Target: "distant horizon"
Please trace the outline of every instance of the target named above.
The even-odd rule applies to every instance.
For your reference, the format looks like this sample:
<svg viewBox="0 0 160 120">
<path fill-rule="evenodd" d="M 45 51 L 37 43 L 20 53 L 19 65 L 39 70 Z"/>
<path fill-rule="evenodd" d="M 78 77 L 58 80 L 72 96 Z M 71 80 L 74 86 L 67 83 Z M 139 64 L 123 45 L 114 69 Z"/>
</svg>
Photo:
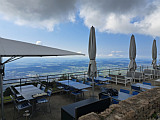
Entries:
<svg viewBox="0 0 160 120">
<path fill-rule="evenodd" d="M 89 62 L 89 57 L 70 57 L 61 56 L 57 57 L 28 57 L 22 58 L 12 62 L 6 64 L 6 65 L 9 64 L 13 64 L 19 62 L 17 63 L 22 62 L 29 62 L 29 63 L 33 62 L 48 61 L 52 61 L 53 59 L 53 62 L 59 60 L 63 61 L 64 60 L 78 60 L 76 59 L 83 60 L 88 60 Z M 130 61 L 130 59 L 128 58 L 115 58 L 101 57 L 96 57 L 96 60 L 105 59 L 109 59 L 107 60 L 112 59 L 121 59 Z M 152 63 L 152 58 L 137 58 L 134 60 L 138 61 L 136 60 L 151 60 Z M 6 58 L 4 59 L 2 60 L 4 61 L 8 59 Z M 160 59 L 157 58 L 157 63 Z"/>
</svg>

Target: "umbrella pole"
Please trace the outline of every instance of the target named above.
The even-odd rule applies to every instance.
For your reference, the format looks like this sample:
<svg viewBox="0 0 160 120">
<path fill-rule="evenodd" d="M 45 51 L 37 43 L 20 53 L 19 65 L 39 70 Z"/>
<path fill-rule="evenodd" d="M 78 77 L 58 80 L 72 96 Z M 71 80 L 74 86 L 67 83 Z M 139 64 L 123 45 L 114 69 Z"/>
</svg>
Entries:
<svg viewBox="0 0 160 120">
<path fill-rule="evenodd" d="M 2 74 L 3 68 L 2 61 L 2 57 L 0 57 L 0 71 L 1 69 L 0 74 L 0 84 L 1 98 L 1 120 L 4 120 L 4 110 L 3 97 L 3 79 Z"/>
<path fill-rule="evenodd" d="M 94 77 L 92 75 L 92 97 L 94 97 Z"/>
</svg>

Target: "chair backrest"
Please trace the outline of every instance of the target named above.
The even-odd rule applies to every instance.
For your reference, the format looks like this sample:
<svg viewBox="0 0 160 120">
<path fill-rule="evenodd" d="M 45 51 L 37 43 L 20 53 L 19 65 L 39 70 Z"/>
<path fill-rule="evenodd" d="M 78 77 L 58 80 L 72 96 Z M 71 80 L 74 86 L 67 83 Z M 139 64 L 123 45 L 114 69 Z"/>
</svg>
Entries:
<svg viewBox="0 0 160 120">
<path fill-rule="evenodd" d="M 15 98 L 18 96 L 16 94 L 12 87 L 11 85 L 10 87 L 9 87 L 11 91 Z"/>
<path fill-rule="evenodd" d="M 142 72 L 135 72 L 135 78 L 137 78 L 144 75 L 144 73 Z"/>
<path fill-rule="evenodd" d="M 98 94 L 99 98 L 100 99 L 104 99 L 109 98 L 109 95 L 101 92 L 101 93 Z"/>
<path fill-rule="evenodd" d="M 119 101 L 114 99 L 112 99 L 112 104 L 119 104 Z"/>
<path fill-rule="evenodd" d="M 125 76 L 119 75 L 117 75 L 117 79 L 125 79 Z"/>
<path fill-rule="evenodd" d="M 51 96 L 52 92 L 51 88 L 50 90 L 49 88 L 47 91 L 48 96 Z"/>
<path fill-rule="evenodd" d="M 151 69 L 144 69 L 144 73 L 151 74 L 153 74 Z"/>
<path fill-rule="evenodd" d="M 140 87 L 138 86 L 131 85 L 131 89 L 139 91 L 140 89 Z"/>
<path fill-rule="evenodd" d="M 78 107 L 75 109 L 75 120 L 78 120 L 79 117 L 88 113 L 93 112 L 99 113 L 103 111 L 108 108 L 109 108 L 109 107 L 111 103 L 110 98 L 105 98 L 107 99 L 103 99 L 90 104 L 84 106 Z"/>
<path fill-rule="evenodd" d="M 14 105 L 18 105 L 17 104 L 15 100 L 16 99 L 12 97 L 14 96 L 10 95 L 10 97 L 12 100 L 14 104 Z"/>
<path fill-rule="evenodd" d="M 134 91 L 133 90 L 132 95 L 138 95 L 140 93 L 136 91 Z"/>
<path fill-rule="evenodd" d="M 127 71 L 126 77 L 127 76 L 128 77 L 132 77 L 132 72 L 131 71 Z"/>
<path fill-rule="evenodd" d="M 109 77 L 114 78 L 117 76 L 113 74 L 109 74 Z"/>
<path fill-rule="evenodd" d="M 135 72 L 127 71 L 127 75 L 125 76 L 129 77 L 133 77 L 134 75 L 135 78 L 139 78 L 139 77 L 144 75 L 144 73 L 142 72 Z"/>
<path fill-rule="evenodd" d="M 83 80 L 79 80 L 79 83 L 83 83 Z"/>
<path fill-rule="evenodd" d="M 120 92 L 121 92 L 129 94 L 131 92 L 129 90 L 121 89 L 120 88 Z"/>
<path fill-rule="evenodd" d="M 75 91 L 75 88 L 71 87 L 68 89 L 71 91 Z"/>
<path fill-rule="evenodd" d="M 99 75 L 99 77 L 103 77 L 105 76 Z"/>
<path fill-rule="evenodd" d="M 45 91 L 46 86 L 42 85 L 44 86 L 41 86 L 41 90 L 44 91 Z"/>
<path fill-rule="evenodd" d="M 91 78 L 87 78 L 87 81 L 92 81 L 92 79 Z"/>
<path fill-rule="evenodd" d="M 89 82 L 85 82 L 86 85 L 91 85 L 91 83 Z"/>
<path fill-rule="evenodd" d="M 76 79 L 73 79 L 71 80 L 76 82 Z"/>
<path fill-rule="evenodd" d="M 106 77 L 106 78 L 111 80 L 113 78 L 109 77 Z"/>
<path fill-rule="evenodd" d="M 38 87 L 40 90 L 41 84 L 39 82 L 37 85 L 37 89 Z"/>
<path fill-rule="evenodd" d="M 99 83 L 99 80 L 95 80 L 94 79 L 95 83 Z"/>
<path fill-rule="evenodd" d="M 151 83 L 143 82 L 143 84 L 148 85 L 150 85 L 151 87 Z"/>
</svg>

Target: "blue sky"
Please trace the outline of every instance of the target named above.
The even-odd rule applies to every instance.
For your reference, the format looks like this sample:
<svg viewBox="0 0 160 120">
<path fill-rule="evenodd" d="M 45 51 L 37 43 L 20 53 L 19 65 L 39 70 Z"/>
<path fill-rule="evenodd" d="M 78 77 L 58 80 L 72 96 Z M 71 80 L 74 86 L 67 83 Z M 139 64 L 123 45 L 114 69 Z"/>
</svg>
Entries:
<svg viewBox="0 0 160 120">
<path fill-rule="evenodd" d="M 47 46 L 78 52 L 85 53 L 87 58 L 88 50 L 88 42 L 89 38 L 90 28 L 93 24 L 96 30 L 97 50 L 97 58 L 105 57 L 110 58 L 128 58 L 128 54 L 130 38 L 133 33 L 135 36 L 137 48 L 137 58 L 151 58 L 152 43 L 155 38 L 157 41 L 157 48 L 159 54 L 160 38 L 159 40 L 160 32 L 160 23 L 156 22 L 160 20 L 160 15 L 158 14 L 160 10 L 160 2 L 157 0 L 133 0 L 129 1 L 123 0 L 115 1 L 117 0 L 101 0 L 98 2 L 95 0 L 87 0 L 89 1 L 81 0 L 76 0 L 78 1 L 71 0 L 67 2 L 64 0 L 56 1 L 58 0 L 49 0 L 43 4 L 44 0 L 31 0 L 24 2 L 13 0 L 4 1 L 0 0 L 2 6 L 0 9 L 0 37 L 12 39 L 32 43 L 36 43 Z"/>
</svg>

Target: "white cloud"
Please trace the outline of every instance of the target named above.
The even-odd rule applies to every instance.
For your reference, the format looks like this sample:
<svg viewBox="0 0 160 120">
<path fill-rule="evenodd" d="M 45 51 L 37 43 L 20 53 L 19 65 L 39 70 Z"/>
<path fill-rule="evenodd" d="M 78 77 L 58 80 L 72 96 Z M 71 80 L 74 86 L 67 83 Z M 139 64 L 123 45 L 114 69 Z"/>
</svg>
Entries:
<svg viewBox="0 0 160 120">
<path fill-rule="evenodd" d="M 55 25 L 56 25 L 62 22 L 73 22 L 75 21 L 75 17 L 76 7 L 75 8 L 76 1 L 74 0 L 0 0 L 1 5 L 0 10 L 0 14 L 2 14 L 4 18 L 4 19 L 14 21 L 14 23 L 20 25 L 24 25 L 41 28 L 46 28 L 50 31 L 53 31 Z"/>
<path fill-rule="evenodd" d="M 85 25 L 89 27 L 93 25 L 97 29 L 102 32 L 115 33 L 120 33 L 124 34 L 135 33 L 144 34 L 154 36 L 160 36 L 160 31 L 159 33 L 160 25 L 160 1 L 158 0 L 99 0 L 101 1 L 95 0 L 81 0 L 80 11 L 80 17 L 84 19 L 84 21 Z"/>
<path fill-rule="evenodd" d="M 82 52 L 80 51 L 76 52 L 82 54 Z"/>
<path fill-rule="evenodd" d="M 124 52 L 122 51 L 111 51 L 111 53 L 106 56 L 111 57 L 125 57 L 124 54 Z"/>
<path fill-rule="evenodd" d="M 109 54 L 106 56 L 111 57 L 113 56 L 113 54 Z"/>
<path fill-rule="evenodd" d="M 111 51 L 111 53 L 120 53 L 124 51 L 122 51 Z"/>
<path fill-rule="evenodd" d="M 33 27 L 44 28 L 48 29 L 49 31 L 53 31 L 55 26 L 61 23 L 70 22 L 76 22 L 76 14 L 79 14 L 80 18 L 84 19 L 84 23 L 89 29 L 92 25 L 101 32 L 114 33 L 120 33 L 125 34 L 136 33 L 150 35 L 155 37 L 160 35 L 159 28 L 160 30 L 160 0 L 0 0 L 1 5 L 0 9 L 0 13 L 5 20 L 13 21 L 16 25 L 24 25 Z"/>
<path fill-rule="evenodd" d="M 41 45 L 42 42 L 40 41 L 36 41 L 36 45 Z"/>
</svg>

